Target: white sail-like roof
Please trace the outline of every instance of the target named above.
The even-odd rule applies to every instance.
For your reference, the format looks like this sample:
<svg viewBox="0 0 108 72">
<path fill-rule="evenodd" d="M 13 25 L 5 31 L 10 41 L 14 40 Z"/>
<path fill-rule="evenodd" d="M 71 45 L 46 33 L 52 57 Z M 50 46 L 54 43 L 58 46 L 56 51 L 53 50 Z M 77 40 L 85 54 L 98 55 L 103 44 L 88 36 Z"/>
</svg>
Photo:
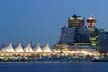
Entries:
<svg viewBox="0 0 108 72">
<path fill-rule="evenodd" d="M 24 47 L 24 52 L 33 52 L 32 48 L 31 47 L 30 43 L 29 42 L 25 48 Z"/>
<path fill-rule="evenodd" d="M 9 43 L 9 45 L 2 49 L 2 52 L 15 52 L 13 48 L 12 43 Z"/>
<path fill-rule="evenodd" d="M 42 48 L 43 52 L 51 52 L 51 49 L 50 49 L 48 44 L 46 44 L 44 48 L 43 46 L 43 50 Z"/>
<path fill-rule="evenodd" d="M 33 50 L 35 52 L 42 52 L 42 48 L 41 50 L 40 45 L 39 42 Z"/>
<path fill-rule="evenodd" d="M 15 52 L 24 52 L 23 48 L 22 47 L 21 43 L 20 42 L 16 48 L 15 47 Z"/>
</svg>

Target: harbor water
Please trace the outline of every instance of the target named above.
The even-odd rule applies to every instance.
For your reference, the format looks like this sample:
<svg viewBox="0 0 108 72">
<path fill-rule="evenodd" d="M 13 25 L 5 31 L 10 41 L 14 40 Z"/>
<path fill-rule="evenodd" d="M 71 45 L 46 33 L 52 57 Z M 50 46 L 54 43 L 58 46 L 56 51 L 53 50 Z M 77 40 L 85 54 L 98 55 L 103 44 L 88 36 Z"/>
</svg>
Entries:
<svg viewBox="0 0 108 72">
<path fill-rule="evenodd" d="M 0 63 L 0 72 L 108 72 L 108 63 L 106 62 L 84 62 L 80 63 Z"/>
</svg>

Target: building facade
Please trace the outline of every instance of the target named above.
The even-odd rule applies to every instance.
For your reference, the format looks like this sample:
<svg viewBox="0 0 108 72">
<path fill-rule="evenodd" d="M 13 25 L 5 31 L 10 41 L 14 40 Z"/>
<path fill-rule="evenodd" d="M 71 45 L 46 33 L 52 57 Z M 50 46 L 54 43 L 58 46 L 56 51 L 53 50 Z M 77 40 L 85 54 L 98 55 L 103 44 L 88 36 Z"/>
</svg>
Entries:
<svg viewBox="0 0 108 72">
<path fill-rule="evenodd" d="M 83 27 L 79 27 L 75 28 L 75 33 L 74 37 L 75 35 L 74 39 L 74 43 L 89 43 L 90 42 L 89 39 L 89 31 L 86 26 L 81 26 Z"/>
<path fill-rule="evenodd" d="M 76 43 L 89 43 L 90 42 L 89 39 L 89 31 L 87 27 L 86 25 L 85 27 L 85 21 L 83 17 L 75 15 L 73 15 L 73 16 L 68 18 L 68 27 L 65 26 L 61 28 L 61 34 L 59 43 L 65 43 L 69 44 Z"/>
<path fill-rule="evenodd" d="M 83 17 L 79 16 L 78 16 L 74 14 L 73 16 L 68 18 L 68 28 L 77 27 L 85 26 L 84 25 L 85 21 Z"/>
<path fill-rule="evenodd" d="M 69 28 L 65 26 L 61 29 L 61 34 L 59 43 L 73 43 L 74 41 L 74 39 L 75 35 L 74 37 L 75 33 L 75 28 Z"/>
<path fill-rule="evenodd" d="M 108 51 L 108 32 L 104 31 L 100 31 L 99 34 L 99 52 L 103 53 L 107 53 Z"/>
<path fill-rule="evenodd" d="M 98 30 L 95 26 L 96 20 L 94 17 L 89 17 L 87 20 L 89 32 L 90 37 L 89 35 L 89 38 L 90 42 L 93 47 L 94 48 L 98 50 Z"/>
<path fill-rule="evenodd" d="M 68 18 L 68 26 L 65 26 L 61 28 L 61 33 L 59 42 L 58 44 L 58 48 L 60 44 L 61 47 L 59 48 L 64 48 L 61 46 L 68 45 L 69 45 L 69 48 L 72 49 L 81 49 L 86 48 L 95 49 L 97 51 L 104 53 L 108 52 L 108 32 L 104 31 L 104 29 L 100 29 L 96 28 L 95 23 L 96 23 L 96 19 L 93 17 L 89 17 L 87 20 L 88 25 L 86 27 L 85 23 L 85 19 L 83 17 L 75 15 L 72 15 L 74 16 Z"/>
</svg>

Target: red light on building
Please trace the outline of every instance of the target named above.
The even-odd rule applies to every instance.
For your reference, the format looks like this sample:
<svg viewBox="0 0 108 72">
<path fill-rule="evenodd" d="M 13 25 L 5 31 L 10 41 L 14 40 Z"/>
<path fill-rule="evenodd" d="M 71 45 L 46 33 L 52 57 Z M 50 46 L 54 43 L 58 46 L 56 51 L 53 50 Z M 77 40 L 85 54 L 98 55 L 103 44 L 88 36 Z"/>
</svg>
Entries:
<svg viewBox="0 0 108 72">
<path fill-rule="evenodd" d="M 80 23 L 79 26 L 81 27 L 85 24 L 82 23 Z"/>
</svg>

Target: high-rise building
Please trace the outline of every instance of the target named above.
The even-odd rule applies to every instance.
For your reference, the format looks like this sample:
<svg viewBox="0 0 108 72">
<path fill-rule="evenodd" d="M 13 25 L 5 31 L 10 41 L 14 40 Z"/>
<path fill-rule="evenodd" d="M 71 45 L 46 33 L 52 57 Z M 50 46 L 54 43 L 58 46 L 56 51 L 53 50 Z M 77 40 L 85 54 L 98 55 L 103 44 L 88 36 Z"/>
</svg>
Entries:
<svg viewBox="0 0 108 72">
<path fill-rule="evenodd" d="M 59 43 L 69 43 L 67 44 L 72 43 L 74 42 L 75 29 L 76 28 L 69 28 L 65 26 L 61 28 L 61 34 Z"/>
<path fill-rule="evenodd" d="M 95 48 L 97 48 L 98 44 L 98 30 L 95 26 L 96 21 L 94 17 L 90 17 L 90 19 L 89 17 L 87 21 L 88 25 L 89 33 L 90 37 L 89 37 L 91 45 Z"/>
<path fill-rule="evenodd" d="M 95 25 L 96 21 L 94 17 L 89 17 L 87 21 L 88 22 L 88 26 L 91 27 L 95 27 Z"/>
<path fill-rule="evenodd" d="M 75 28 L 75 33 L 74 37 L 75 35 L 74 39 L 74 43 L 90 43 L 89 38 L 89 31 L 87 27 L 85 26 L 81 27 L 79 27 Z"/>
<path fill-rule="evenodd" d="M 102 53 L 107 53 L 108 51 L 108 32 L 104 31 L 100 31 L 99 34 L 99 41 L 98 39 L 99 43 L 99 51 Z"/>
<path fill-rule="evenodd" d="M 69 44 L 76 43 L 89 43 L 89 31 L 87 27 L 87 26 L 84 25 L 85 22 L 83 21 L 85 21 L 83 17 L 75 15 L 73 15 L 73 16 L 68 18 L 68 27 L 65 26 L 61 28 L 61 34 L 59 43 L 65 43 Z"/>
<path fill-rule="evenodd" d="M 84 26 L 84 24 L 85 22 L 83 17 L 79 16 L 78 16 L 74 14 L 73 16 L 68 18 L 68 27 L 70 28 L 75 27 L 79 27 Z"/>
<path fill-rule="evenodd" d="M 79 49 L 86 48 L 84 49 L 88 48 L 92 49 L 92 48 L 103 53 L 104 53 L 108 52 L 108 32 L 104 31 L 104 29 L 99 29 L 95 27 L 96 19 L 93 17 L 89 17 L 87 20 L 88 26 L 85 25 L 85 19 L 83 17 L 75 15 L 72 15 L 74 16 L 68 18 L 68 26 L 65 26 L 61 28 L 61 32 L 60 39 L 59 43 L 56 44 L 57 47 L 55 48 L 65 49 L 69 48 L 70 49 Z"/>
</svg>

